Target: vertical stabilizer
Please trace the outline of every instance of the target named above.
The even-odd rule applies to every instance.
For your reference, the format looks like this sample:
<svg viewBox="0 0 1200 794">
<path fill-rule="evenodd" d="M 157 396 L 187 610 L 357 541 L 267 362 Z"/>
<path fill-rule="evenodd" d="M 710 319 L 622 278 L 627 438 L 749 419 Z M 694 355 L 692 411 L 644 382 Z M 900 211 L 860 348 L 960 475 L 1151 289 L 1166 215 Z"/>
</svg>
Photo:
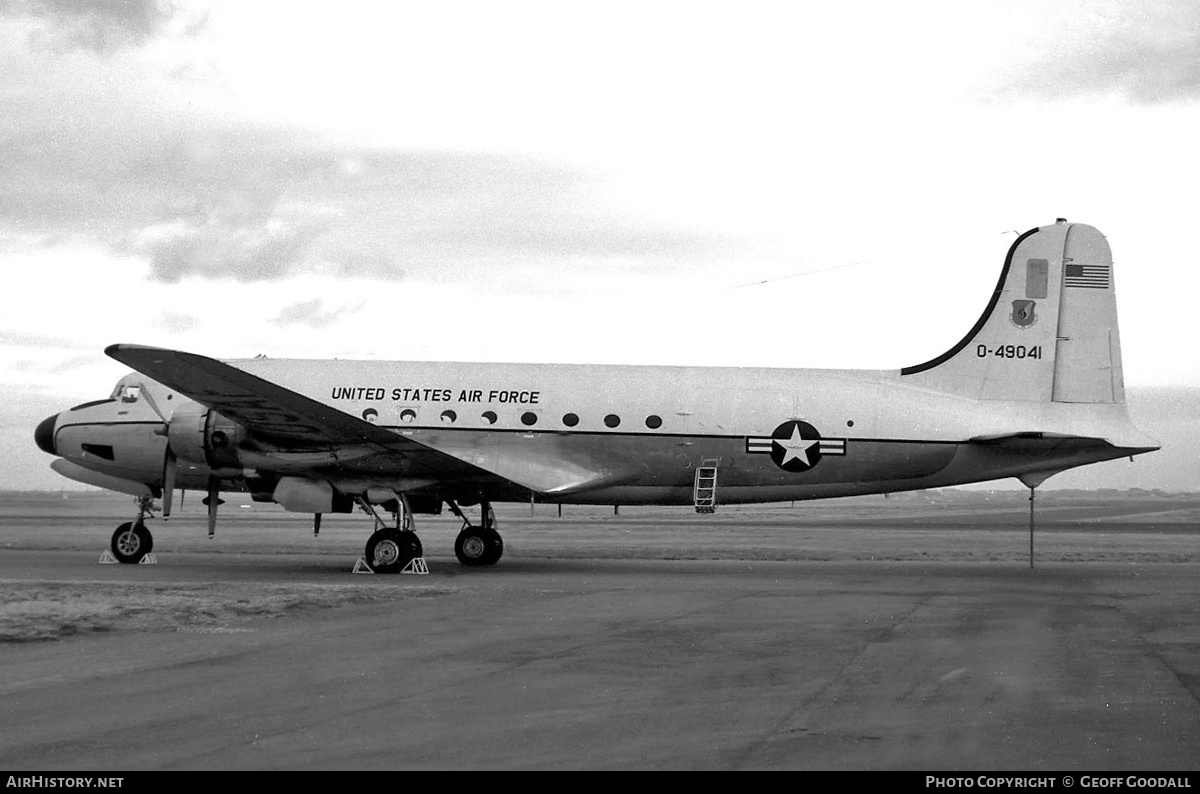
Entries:
<svg viewBox="0 0 1200 794">
<path fill-rule="evenodd" d="M 1111 252 L 1104 236 L 1094 227 L 1062 221 L 1028 231 L 1015 241 L 1006 257 L 1000 279 L 983 314 L 968 334 L 954 347 L 930 361 L 900 370 L 902 378 L 913 385 L 982 400 L 1049 401 L 1080 403 L 1124 403 Z"/>
</svg>

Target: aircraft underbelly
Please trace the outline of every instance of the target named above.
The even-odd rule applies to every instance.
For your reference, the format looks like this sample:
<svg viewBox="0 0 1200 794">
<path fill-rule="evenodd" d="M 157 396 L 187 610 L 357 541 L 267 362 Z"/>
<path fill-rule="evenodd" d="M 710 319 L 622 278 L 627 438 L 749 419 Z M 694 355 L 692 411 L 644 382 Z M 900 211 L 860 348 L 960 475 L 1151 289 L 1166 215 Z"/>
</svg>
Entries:
<svg viewBox="0 0 1200 794">
<path fill-rule="evenodd" d="M 577 460 L 599 454 L 612 474 L 614 460 L 625 460 L 627 475 L 621 482 L 583 491 L 564 501 L 609 503 L 614 495 L 625 495 L 625 503 L 651 502 L 665 498 L 681 504 L 691 503 L 697 467 L 716 464 L 719 500 L 738 494 L 736 501 L 761 501 L 766 493 L 778 494 L 768 498 L 795 499 L 863 492 L 864 483 L 919 481 L 944 469 L 954 458 L 957 444 L 910 441 L 850 440 L 833 454 L 812 450 L 802 471 L 789 471 L 802 465 L 780 466 L 779 456 L 750 447 L 745 438 L 664 437 L 581 440 L 573 457 Z"/>
</svg>

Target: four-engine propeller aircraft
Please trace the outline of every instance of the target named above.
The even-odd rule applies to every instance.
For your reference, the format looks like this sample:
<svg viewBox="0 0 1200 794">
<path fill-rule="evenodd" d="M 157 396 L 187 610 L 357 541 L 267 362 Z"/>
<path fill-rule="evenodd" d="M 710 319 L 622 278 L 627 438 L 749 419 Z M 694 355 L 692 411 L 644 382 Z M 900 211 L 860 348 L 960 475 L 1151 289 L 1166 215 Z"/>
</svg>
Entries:
<svg viewBox="0 0 1200 794">
<path fill-rule="evenodd" d="M 1021 234 L 1008 251 L 997 287 L 975 326 L 952 348 L 930 361 L 895 371 L 441 363 L 251 359 L 224 362 L 181 351 L 113 344 L 105 353 L 137 371 L 121 379 L 109 399 L 86 403 L 45 419 L 34 432 L 38 447 L 60 458 L 50 465 L 63 476 L 138 496 L 138 517 L 115 531 L 111 550 L 121 562 L 138 562 L 152 547 L 144 520 L 159 497 L 166 517 L 176 488 L 206 490 L 211 535 L 221 491 L 240 490 L 293 511 L 312 513 L 350 512 L 356 504 L 376 520 L 364 557 L 377 572 L 398 572 L 423 553 L 411 515 L 440 512 L 443 502 L 464 521 L 454 549 L 463 565 L 494 565 L 504 548 L 489 505 L 504 501 L 640 505 L 691 505 L 705 513 L 724 503 L 784 501 L 942 487 L 1015 476 L 1031 488 L 1064 469 L 1155 450 L 1159 445 L 1134 430 L 1126 415 L 1110 248 L 1096 228 L 1062 221 Z M 480 505 L 480 523 L 466 520 L 460 506 Z"/>
</svg>

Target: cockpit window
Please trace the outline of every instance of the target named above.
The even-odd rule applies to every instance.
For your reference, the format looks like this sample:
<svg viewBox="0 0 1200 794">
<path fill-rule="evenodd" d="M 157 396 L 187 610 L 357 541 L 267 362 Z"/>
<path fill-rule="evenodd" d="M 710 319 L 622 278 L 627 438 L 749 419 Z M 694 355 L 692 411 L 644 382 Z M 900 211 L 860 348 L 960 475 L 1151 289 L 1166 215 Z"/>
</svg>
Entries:
<svg viewBox="0 0 1200 794">
<path fill-rule="evenodd" d="M 125 385 L 120 389 L 119 396 L 120 401 L 124 403 L 136 403 L 140 395 L 141 387 L 136 385 Z"/>
</svg>

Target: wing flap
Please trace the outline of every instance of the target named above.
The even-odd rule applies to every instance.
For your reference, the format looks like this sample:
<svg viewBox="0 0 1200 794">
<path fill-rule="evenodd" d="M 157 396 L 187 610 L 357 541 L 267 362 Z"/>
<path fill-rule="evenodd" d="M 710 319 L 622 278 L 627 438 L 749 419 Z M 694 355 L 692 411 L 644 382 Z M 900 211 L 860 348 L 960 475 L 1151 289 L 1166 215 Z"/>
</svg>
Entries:
<svg viewBox="0 0 1200 794">
<path fill-rule="evenodd" d="M 556 436 L 545 435 L 533 439 L 519 438 L 497 439 L 494 444 L 465 446 L 454 445 L 452 440 L 431 443 L 436 448 L 472 465 L 495 474 L 540 495 L 560 497 L 624 483 L 636 479 L 637 473 L 624 460 L 599 460 L 594 452 L 561 447 Z"/>
</svg>

